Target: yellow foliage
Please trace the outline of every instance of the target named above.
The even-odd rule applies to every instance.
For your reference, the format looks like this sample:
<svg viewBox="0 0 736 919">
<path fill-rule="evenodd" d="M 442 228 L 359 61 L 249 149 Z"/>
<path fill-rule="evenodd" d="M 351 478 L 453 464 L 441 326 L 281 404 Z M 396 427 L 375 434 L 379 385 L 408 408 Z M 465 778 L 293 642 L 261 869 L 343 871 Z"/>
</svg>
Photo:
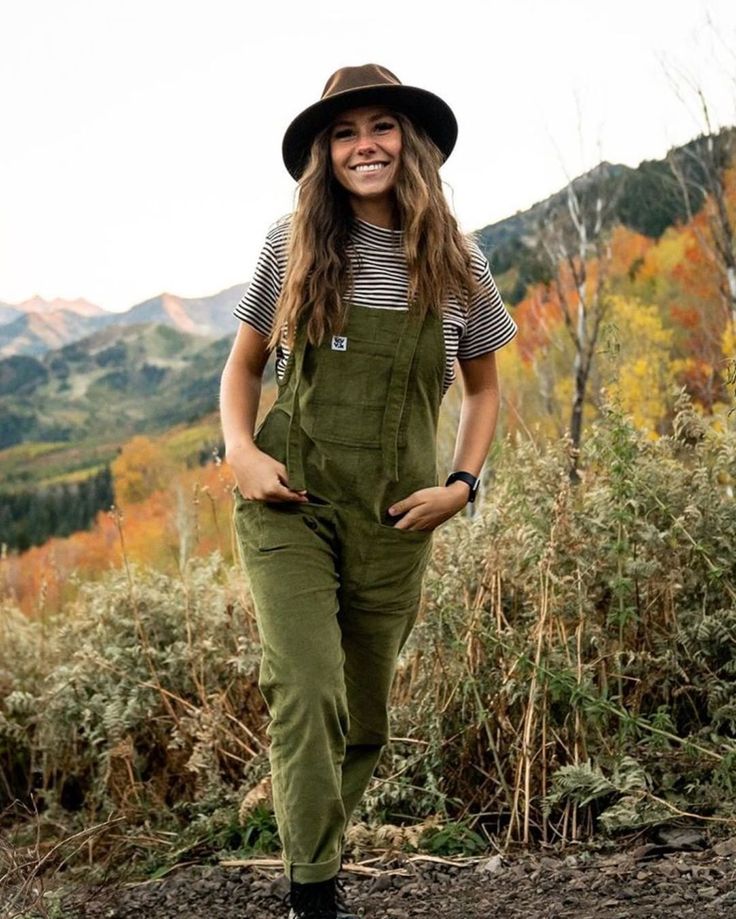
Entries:
<svg viewBox="0 0 736 919">
<path fill-rule="evenodd" d="M 145 436 L 136 436 L 124 445 L 120 454 L 111 465 L 114 481 L 116 499 L 119 504 L 125 505 L 142 501 L 156 491 L 165 487 L 173 471 L 170 459 L 160 443 Z"/>
<path fill-rule="evenodd" d="M 499 435 L 511 434 L 513 438 L 520 434 L 544 438 L 559 437 L 566 428 L 568 399 L 561 403 L 556 398 L 556 384 L 561 372 L 555 365 L 554 359 L 557 355 L 557 348 L 539 348 L 530 361 L 525 358 L 516 338 L 498 353 L 499 376 L 503 407 L 500 417 Z"/>
<path fill-rule="evenodd" d="M 642 274 L 649 277 L 659 277 L 663 275 L 670 275 L 685 259 L 687 250 L 691 243 L 690 234 L 678 228 L 669 228 L 663 235 L 655 247 L 651 248 L 645 256 L 645 262 Z"/>
<path fill-rule="evenodd" d="M 724 331 L 722 341 L 722 353 L 724 358 L 728 361 L 736 360 L 736 329 L 732 323 L 728 323 Z"/>
<path fill-rule="evenodd" d="M 609 352 L 606 359 L 607 393 L 631 417 L 636 426 L 654 438 L 660 433 L 671 406 L 674 377 L 671 355 L 673 333 L 664 327 L 657 308 L 633 299 L 612 297 L 607 335 L 616 341 L 615 356 Z"/>
</svg>

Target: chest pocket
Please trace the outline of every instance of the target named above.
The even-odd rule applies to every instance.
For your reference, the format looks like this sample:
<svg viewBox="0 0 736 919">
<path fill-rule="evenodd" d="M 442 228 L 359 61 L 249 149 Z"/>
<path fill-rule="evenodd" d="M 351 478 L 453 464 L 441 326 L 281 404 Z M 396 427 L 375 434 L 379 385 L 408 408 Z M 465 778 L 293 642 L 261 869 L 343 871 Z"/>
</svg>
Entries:
<svg viewBox="0 0 736 919">
<path fill-rule="evenodd" d="M 310 348 L 305 355 L 302 382 L 301 423 L 307 435 L 314 440 L 367 448 L 380 448 L 384 419 L 398 343 L 398 337 L 393 341 L 352 335 L 348 332 L 346 350 L 334 350 L 329 339 L 317 348 Z M 398 446 L 406 445 L 405 429 L 399 432 Z"/>
</svg>

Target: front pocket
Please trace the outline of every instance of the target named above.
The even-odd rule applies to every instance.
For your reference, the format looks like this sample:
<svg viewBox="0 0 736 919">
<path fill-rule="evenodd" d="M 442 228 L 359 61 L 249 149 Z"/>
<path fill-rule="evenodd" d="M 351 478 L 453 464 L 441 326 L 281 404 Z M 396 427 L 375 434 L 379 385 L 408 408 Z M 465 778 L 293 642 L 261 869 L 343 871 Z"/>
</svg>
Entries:
<svg viewBox="0 0 736 919">
<path fill-rule="evenodd" d="M 389 531 L 395 534 L 398 539 L 413 539 L 421 542 L 432 536 L 433 530 L 416 530 L 400 529 L 395 526 L 384 524 L 380 524 L 381 529 Z"/>
<path fill-rule="evenodd" d="M 349 336 L 346 351 L 333 351 L 327 344 L 314 349 L 305 360 L 304 385 L 301 425 L 312 440 L 370 448 L 380 448 L 390 381 L 398 343 Z"/>
<path fill-rule="evenodd" d="M 372 606 L 385 609 L 407 609 L 420 601 L 424 572 L 431 556 L 433 543 L 432 536 L 433 531 L 401 530 L 382 524 L 377 524 L 370 532 L 370 542 L 365 554 L 364 600 Z"/>
</svg>

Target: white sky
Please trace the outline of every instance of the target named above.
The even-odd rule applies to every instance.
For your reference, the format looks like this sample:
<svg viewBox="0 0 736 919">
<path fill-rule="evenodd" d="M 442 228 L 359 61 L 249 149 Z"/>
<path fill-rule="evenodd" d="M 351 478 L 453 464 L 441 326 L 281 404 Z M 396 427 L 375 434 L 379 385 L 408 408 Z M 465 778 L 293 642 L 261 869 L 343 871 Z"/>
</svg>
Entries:
<svg viewBox="0 0 736 919">
<path fill-rule="evenodd" d="M 463 227 L 469 231 L 529 207 L 602 159 L 633 166 L 699 134 L 703 127 L 692 94 L 679 101 L 662 65 L 703 84 L 717 124 L 736 124 L 736 2 L 725 0 L 405 0 L 351 3 L 322 0 L 0 0 L 0 301 L 17 303 L 37 293 L 48 299 L 81 297 L 119 311 L 166 290 L 186 297 L 204 296 L 249 278 L 269 224 L 292 207 L 294 184 L 282 164 L 280 150 L 284 128 L 298 112 L 318 99 L 328 76 L 341 65 L 378 62 L 392 69 L 403 82 L 432 90 L 453 106 L 460 125 L 458 145 L 442 172 Z"/>
</svg>

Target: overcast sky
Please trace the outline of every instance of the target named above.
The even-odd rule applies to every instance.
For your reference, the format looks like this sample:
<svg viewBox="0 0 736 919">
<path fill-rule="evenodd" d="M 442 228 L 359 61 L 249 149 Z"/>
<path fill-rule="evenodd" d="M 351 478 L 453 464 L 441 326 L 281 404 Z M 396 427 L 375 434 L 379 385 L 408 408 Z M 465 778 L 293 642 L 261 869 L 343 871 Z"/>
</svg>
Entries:
<svg viewBox="0 0 736 919">
<path fill-rule="evenodd" d="M 294 185 L 281 162 L 281 140 L 286 126 L 298 112 L 318 99 L 328 75 L 341 66 L 373 61 L 391 68 L 403 82 L 432 90 L 452 105 L 460 125 L 457 147 L 442 172 L 462 227 L 473 230 L 529 207 L 602 159 L 633 166 L 699 134 L 704 123 L 684 80 L 698 81 L 706 91 L 716 124 L 736 124 L 736 4 L 731 0 L 533 0 L 399 0 L 378 3 L 217 0 L 0 0 L 0 301 L 17 303 L 38 293 L 46 299 L 83 297 L 108 309 L 121 310 L 164 291 L 187 297 L 205 296 L 248 280 L 269 224 L 292 208 Z M 680 100 L 665 72 L 676 74 L 686 94 Z"/>
</svg>

